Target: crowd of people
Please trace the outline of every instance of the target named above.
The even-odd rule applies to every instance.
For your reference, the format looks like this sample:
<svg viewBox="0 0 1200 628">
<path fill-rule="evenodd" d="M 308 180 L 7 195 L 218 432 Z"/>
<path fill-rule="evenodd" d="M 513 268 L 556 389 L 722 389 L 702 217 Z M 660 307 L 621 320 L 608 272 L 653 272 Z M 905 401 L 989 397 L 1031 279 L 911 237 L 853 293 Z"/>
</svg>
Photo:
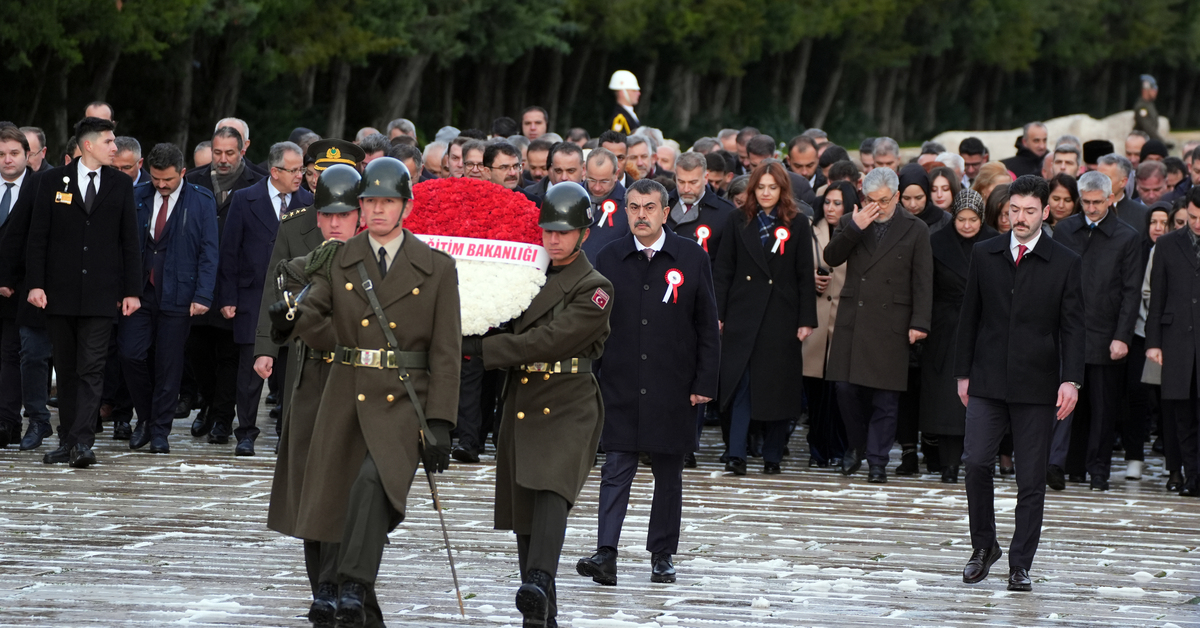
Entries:
<svg viewBox="0 0 1200 628">
<path fill-rule="evenodd" d="M 685 148 L 639 122 L 637 78 L 622 70 L 610 83 L 617 102 L 609 127 L 595 137 L 579 127 L 557 135 L 545 110 L 535 106 L 482 130 L 442 127 L 422 148 L 410 120 L 360 129 L 351 143 L 298 128 L 258 165 L 246 159 L 251 129 L 239 118 L 223 118 L 187 158 L 181 147 L 118 135 L 111 105 L 90 104 L 63 156 L 50 159 L 42 130 L 0 122 L 0 445 L 35 451 L 54 433 L 48 406 L 58 407 L 57 445 L 41 461 L 88 468 L 104 421 L 131 449 L 169 454 L 173 420 L 192 417 L 191 436 L 253 456 L 264 382 L 281 441 L 270 527 L 305 539 L 317 621 L 341 622 L 344 607 L 380 623 L 373 586 L 378 557 L 348 566 L 338 540 L 370 556 L 383 552 L 378 530 L 403 520 L 403 499 L 419 460 L 440 472 L 450 459 L 477 464 L 494 432 L 498 465 L 497 526 L 517 531 L 524 585 L 516 600 L 530 625 L 554 625 L 553 579 L 566 519 L 598 450 L 602 451 L 599 545 L 576 569 L 601 584 L 615 584 L 617 545 L 634 472 L 648 464 L 656 479 L 648 542 L 654 582 L 674 582 L 682 500 L 682 468 L 693 467 L 703 427 L 720 425 L 725 472 L 744 476 L 757 456 L 766 475 L 783 473 L 785 459 L 854 476 L 866 461 L 868 483 L 886 483 L 893 445 L 902 451 L 894 475 L 930 473 L 955 484 L 964 465 L 969 490 L 990 489 L 996 457 L 1000 476 L 1017 474 L 1023 499 L 1035 494 L 1038 530 L 1042 495 L 1075 482 L 1108 491 L 1114 450 L 1123 451 L 1126 481 L 1141 480 L 1148 448 L 1163 452 L 1166 490 L 1200 497 L 1197 368 L 1200 282 L 1200 143 L 1190 143 L 1174 158 L 1164 140 L 1135 128 L 1120 151 L 1106 140 L 1049 135 L 1042 122 L 1025 124 L 1015 158 L 992 162 L 984 142 L 972 136 L 953 148 L 927 141 L 910 160 L 891 137 L 873 137 L 847 149 L 814 128 L 782 142 L 751 127 L 722 130 Z M 458 307 L 439 256 L 397 235 L 415 182 L 463 177 L 490 181 L 538 205 L 562 305 L 536 302 L 514 326 L 464 338 L 429 309 L 404 310 L 403 323 L 388 322 L 363 269 L 330 260 L 364 257 L 386 298 L 400 261 L 424 273 L 428 302 Z M 574 383 L 569 398 L 594 396 L 599 407 L 581 409 L 560 396 L 524 396 L 530 378 L 559 379 L 527 344 L 536 329 L 549 329 L 576 374 L 594 374 L 597 388 Z M 385 350 L 387 367 L 431 373 L 426 389 L 367 398 L 342 367 L 371 366 L 364 333 Z M 424 449 L 397 440 L 386 459 L 373 448 L 395 433 L 364 417 L 388 414 L 403 394 L 412 399 Z M 973 561 L 963 579 L 978 582 L 1000 555 L 994 528 L 976 533 L 975 520 L 991 516 L 972 498 Z M 1014 569 L 1028 569 L 1038 536 L 1027 531 L 1014 545 Z M 559 440 L 529 432 L 524 410 L 547 422 L 554 404 Z M 380 324 L 338 311 L 348 297 L 369 300 Z M 363 431 L 357 441 L 315 437 L 321 421 Z M 1025 423 L 1027 406 L 1054 407 L 1059 420 Z M 349 493 L 349 513 L 327 516 L 321 509 Z M 298 294 L 311 282 L 313 295 L 298 308 L 280 296 Z M 430 346 L 419 355 L 397 350 L 416 337 Z M 991 263 L 990 250 L 1010 254 L 1008 271 Z M 1009 587 L 1027 591 L 1028 576 L 1013 572 Z M 315 261 L 326 241 L 349 242 Z M 546 468 L 530 470 L 529 456 L 547 456 Z M 528 438 L 544 453 L 518 455 Z M 1035 290 L 1051 291 L 1034 303 L 1020 298 Z M 807 443 L 790 438 L 803 425 Z"/>
</svg>

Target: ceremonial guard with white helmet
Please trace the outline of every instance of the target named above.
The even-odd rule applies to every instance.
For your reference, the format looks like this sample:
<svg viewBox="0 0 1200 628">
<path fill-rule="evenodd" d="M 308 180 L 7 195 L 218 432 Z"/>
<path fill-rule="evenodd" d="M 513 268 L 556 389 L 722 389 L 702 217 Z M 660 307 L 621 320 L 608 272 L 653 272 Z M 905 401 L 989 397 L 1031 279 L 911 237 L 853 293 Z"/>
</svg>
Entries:
<svg viewBox="0 0 1200 628">
<path fill-rule="evenodd" d="M 633 109 L 637 104 L 640 97 L 640 87 L 634 74 L 626 70 L 616 70 L 610 80 L 609 89 L 615 92 L 616 103 L 613 115 L 609 125 L 609 129 L 629 135 L 641 126 L 638 118 Z"/>
</svg>

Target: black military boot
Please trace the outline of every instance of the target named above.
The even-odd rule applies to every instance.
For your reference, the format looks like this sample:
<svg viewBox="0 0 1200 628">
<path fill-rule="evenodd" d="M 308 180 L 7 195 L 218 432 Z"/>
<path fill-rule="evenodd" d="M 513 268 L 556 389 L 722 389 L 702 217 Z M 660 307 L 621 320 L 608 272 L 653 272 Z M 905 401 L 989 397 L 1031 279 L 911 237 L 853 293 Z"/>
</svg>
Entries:
<svg viewBox="0 0 1200 628">
<path fill-rule="evenodd" d="M 524 619 L 523 624 L 524 628 L 544 628 L 550 625 L 549 609 L 550 610 L 553 579 L 548 573 L 537 569 L 532 569 L 528 573 L 523 584 L 519 588 L 516 595 L 516 607 L 522 614 Z"/>
<path fill-rule="evenodd" d="M 365 621 L 364 601 L 366 594 L 365 586 L 360 583 L 347 580 L 341 586 L 340 594 L 335 615 L 337 628 L 363 628 Z"/>
<path fill-rule="evenodd" d="M 336 617 L 338 597 L 338 588 L 336 584 L 328 582 L 322 582 L 318 586 L 308 613 L 308 618 L 311 623 L 319 628 L 334 628 L 336 621 Z"/>
<path fill-rule="evenodd" d="M 906 476 L 918 474 L 919 470 L 918 451 L 915 445 L 905 444 L 902 448 L 901 462 L 894 473 L 899 476 Z"/>
</svg>

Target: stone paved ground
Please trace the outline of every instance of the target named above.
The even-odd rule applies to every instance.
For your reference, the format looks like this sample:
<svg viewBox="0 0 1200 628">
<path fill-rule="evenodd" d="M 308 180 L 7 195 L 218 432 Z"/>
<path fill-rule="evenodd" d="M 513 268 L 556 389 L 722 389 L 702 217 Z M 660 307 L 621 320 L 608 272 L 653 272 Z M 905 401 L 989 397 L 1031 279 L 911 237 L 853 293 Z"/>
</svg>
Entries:
<svg viewBox="0 0 1200 628">
<path fill-rule="evenodd" d="M 1049 496 L 1033 594 L 1008 594 L 1003 572 L 974 587 L 961 583 L 960 571 L 970 552 L 963 485 L 942 485 L 936 477 L 892 478 L 887 485 L 868 485 L 863 474 L 849 480 L 830 470 L 805 468 L 806 456 L 788 458 L 783 476 L 724 477 L 718 464 L 719 432 L 708 430 L 698 469 L 685 471 L 684 529 L 676 585 L 650 584 L 644 542 L 652 484 L 648 473 L 638 474 L 623 540 L 619 586 L 604 588 L 574 574 L 574 561 L 593 550 L 599 470 L 595 470 L 570 521 L 559 578 L 560 624 L 578 628 L 760 626 L 1200 626 L 1200 501 L 1165 493 L 1157 458 L 1141 483 L 1114 479 L 1112 491 L 1094 494 L 1079 484 Z M 87 472 L 42 465 L 38 453 L 0 450 L 0 626 L 304 626 L 308 595 L 299 542 L 266 530 L 265 519 L 273 465 L 274 434 L 259 440 L 258 457 L 236 459 L 230 446 L 213 446 L 186 434 L 191 421 L 176 421 L 171 455 L 136 453 L 102 433 L 96 450 L 101 464 Z M 409 520 L 393 534 L 378 586 L 389 626 L 520 626 L 512 601 L 517 582 L 514 538 L 491 529 L 492 457 L 486 454 L 481 465 L 457 465 L 440 479 L 468 617 L 458 617 L 436 517 L 420 478 L 409 500 Z M 1006 479 L 998 485 L 1001 538 L 1010 536 L 1016 486 Z M 799 452 L 804 434 L 798 432 L 791 444 Z"/>
</svg>

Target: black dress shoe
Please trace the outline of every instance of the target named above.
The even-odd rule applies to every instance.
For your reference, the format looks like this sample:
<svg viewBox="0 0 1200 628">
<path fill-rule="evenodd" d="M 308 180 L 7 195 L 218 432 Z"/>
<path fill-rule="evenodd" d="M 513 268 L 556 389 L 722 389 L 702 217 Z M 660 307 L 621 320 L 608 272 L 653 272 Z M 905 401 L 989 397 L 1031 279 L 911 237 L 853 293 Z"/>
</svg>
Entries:
<svg viewBox="0 0 1200 628">
<path fill-rule="evenodd" d="M 1048 487 L 1056 491 L 1061 491 L 1065 489 L 1066 483 L 1064 470 L 1060 467 L 1056 465 L 1049 465 L 1047 468 L 1046 482 Z"/>
<path fill-rule="evenodd" d="M 151 439 L 149 452 L 152 454 L 169 454 L 170 452 L 168 438 L 165 436 L 156 436 Z"/>
<path fill-rule="evenodd" d="M 915 447 L 903 449 L 900 463 L 894 473 L 899 476 L 909 476 L 917 474 L 919 470 L 918 451 Z"/>
<path fill-rule="evenodd" d="M 743 459 L 731 457 L 725 465 L 725 471 L 733 473 L 734 475 L 741 476 L 746 475 L 746 463 Z"/>
<path fill-rule="evenodd" d="M 129 442 L 130 449 L 135 450 L 139 449 L 149 443 L 151 439 L 147 422 L 139 420 L 137 424 L 133 429 Z"/>
<path fill-rule="evenodd" d="M 125 440 L 127 441 L 132 439 L 132 430 L 128 422 L 119 421 L 114 422 L 112 439 L 117 440 Z"/>
<path fill-rule="evenodd" d="M 19 420 L 16 424 L 0 426 L 0 449 L 6 448 L 11 443 L 16 443 L 21 440 L 20 425 Z"/>
<path fill-rule="evenodd" d="M 279 404 L 279 396 L 277 392 L 269 392 L 265 400 L 265 405 L 274 406 Z"/>
<path fill-rule="evenodd" d="M 68 463 L 70 459 L 70 448 L 65 445 L 60 443 L 60 445 L 55 449 L 45 454 L 42 460 L 44 464 L 59 464 Z"/>
<path fill-rule="evenodd" d="M 862 462 L 860 455 L 856 450 L 851 449 L 846 452 L 841 461 L 841 473 L 845 476 L 850 476 L 854 474 L 861 468 Z"/>
<path fill-rule="evenodd" d="M 219 422 L 214 422 L 210 431 L 208 441 L 211 444 L 227 444 L 232 431 L 232 420 Z"/>
<path fill-rule="evenodd" d="M 44 438 L 51 435 L 53 432 L 52 428 L 47 424 L 31 423 L 28 428 L 24 437 L 20 443 L 20 450 L 25 451 L 31 450 L 40 447 Z"/>
<path fill-rule="evenodd" d="M 684 463 L 684 468 L 697 468 L 697 463 L 694 451 L 689 453 L 685 454 Z"/>
<path fill-rule="evenodd" d="M 1070 482 L 1075 483 L 1084 483 L 1088 482 L 1086 474 L 1081 473 L 1079 474 L 1071 473 L 1073 474 L 1068 474 L 1067 478 Z"/>
<path fill-rule="evenodd" d="M 457 461 L 465 463 L 478 463 L 480 459 L 478 454 L 469 449 L 457 446 L 452 451 L 451 456 Z"/>
<path fill-rule="evenodd" d="M 769 475 L 776 475 L 781 474 L 781 467 L 779 463 L 765 462 L 764 465 L 764 474 Z"/>
<path fill-rule="evenodd" d="M 808 464 L 808 468 L 821 468 L 828 467 L 829 465 L 828 461 L 823 461 L 818 459 L 814 457 L 810 457 Z"/>
<path fill-rule="evenodd" d="M 1184 482 L 1181 471 L 1171 471 L 1166 485 L 1166 490 L 1170 492 L 1179 492 L 1183 487 Z"/>
<path fill-rule="evenodd" d="M 336 621 L 336 616 L 338 597 L 338 588 L 335 583 L 323 582 L 319 584 L 308 613 L 307 618 L 313 625 L 319 628 L 334 628 Z"/>
<path fill-rule="evenodd" d="M 1011 567 L 1007 589 L 1010 591 L 1032 591 L 1032 583 L 1027 570 L 1020 567 Z"/>
<path fill-rule="evenodd" d="M 1195 477 L 1186 482 L 1184 488 L 1179 492 L 1180 496 L 1189 497 L 1200 497 L 1200 482 Z"/>
<path fill-rule="evenodd" d="M 1090 490 L 1106 491 L 1109 490 L 1109 483 L 1107 479 L 1096 476 L 1092 476 L 1090 482 Z"/>
<path fill-rule="evenodd" d="M 530 569 L 527 574 L 524 582 L 518 589 L 515 600 L 517 610 L 522 613 L 524 626 L 542 628 L 548 625 L 549 619 L 550 594 L 553 586 L 553 578 L 547 573 L 538 569 Z"/>
<path fill-rule="evenodd" d="M 1005 466 L 1001 465 L 999 468 L 999 472 L 1001 476 L 1015 475 L 1015 467 L 1011 466 Z"/>
<path fill-rule="evenodd" d="M 672 583 L 676 582 L 676 573 L 671 558 L 671 554 L 652 554 L 652 567 L 651 582 L 658 583 Z"/>
<path fill-rule="evenodd" d="M 603 585 L 612 586 L 617 584 L 617 550 L 610 547 L 601 547 L 590 557 L 581 559 L 577 562 L 576 569 L 579 575 L 592 578 L 594 582 Z"/>
<path fill-rule="evenodd" d="M 78 443 L 70 449 L 69 456 L 69 465 L 74 468 L 85 469 L 96 463 L 96 458 L 91 448 Z"/>
<path fill-rule="evenodd" d="M 886 483 L 887 481 L 886 467 L 879 465 L 869 465 L 868 483 Z"/>
<path fill-rule="evenodd" d="M 365 614 L 364 601 L 366 594 L 365 585 L 352 581 L 347 581 L 342 584 L 335 614 L 337 628 L 363 628 L 365 621 Z"/>
<path fill-rule="evenodd" d="M 239 440 L 239 441 L 235 449 L 235 456 L 254 456 L 255 454 L 253 440 L 247 438 Z"/>
<path fill-rule="evenodd" d="M 174 416 L 175 419 L 185 419 L 191 414 L 191 400 L 185 396 L 181 396 L 178 401 Z"/>
<path fill-rule="evenodd" d="M 947 466 L 942 468 L 942 483 L 951 484 L 957 484 L 959 480 L 959 468 L 956 466 Z"/>
<path fill-rule="evenodd" d="M 728 450 L 726 450 L 719 456 L 718 461 L 723 464 L 728 462 L 729 461 L 729 457 Z"/>
<path fill-rule="evenodd" d="M 281 413 L 282 411 L 281 406 L 277 405 L 272 407 L 269 411 L 269 418 L 277 420 L 281 418 Z"/>
<path fill-rule="evenodd" d="M 59 406 L 57 394 L 48 398 L 47 403 L 48 407 L 57 409 Z"/>
<path fill-rule="evenodd" d="M 991 549 L 975 549 L 970 558 L 963 571 L 963 582 L 970 584 L 978 583 L 986 578 L 990 571 L 991 566 L 1000 559 L 1003 553 L 998 543 L 994 543 Z"/>
<path fill-rule="evenodd" d="M 208 407 L 201 408 L 193 422 L 190 431 L 193 437 L 200 437 L 209 434 L 213 428 L 213 423 L 209 418 Z"/>
</svg>

